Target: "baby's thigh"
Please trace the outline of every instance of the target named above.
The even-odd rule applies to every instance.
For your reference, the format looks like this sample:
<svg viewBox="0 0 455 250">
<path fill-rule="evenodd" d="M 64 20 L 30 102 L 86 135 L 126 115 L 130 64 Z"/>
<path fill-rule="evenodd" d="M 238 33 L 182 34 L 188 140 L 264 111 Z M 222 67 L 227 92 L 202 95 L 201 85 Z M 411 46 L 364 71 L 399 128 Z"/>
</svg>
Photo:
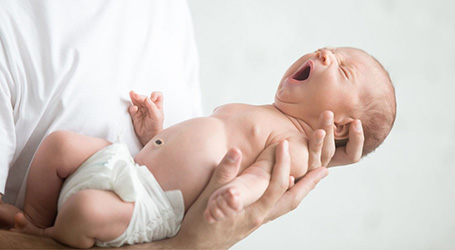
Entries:
<svg viewBox="0 0 455 250">
<path fill-rule="evenodd" d="M 87 189 L 72 195 L 68 199 L 62 206 L 57 217 L 55 227 L 61 226 L 69 229 L 75 233 L 90 238 L 96 239 L 102 241 L 110 241 L 115 239 L 121 235 L 127 228 L 132 216 L 134 208 L 134 203 L 129 202 L 125 202 L 117 195 L 110 191 Z"/>
<path fill-rule="evenodd" d="M 80 165 L 96 152 L 105 147 L 111 144 L 111 143 L 101 138 L 87 136 L 68 131 L 59 130 L 53 132 L 45 138 L 39 147 L 32 163 L 32 171 L 34 171 L 37 165 L 40 169 L 46 168 L 57 172 L 58 176 L 62 178 L 65 178 L 72 174 Z"/>
</svg>

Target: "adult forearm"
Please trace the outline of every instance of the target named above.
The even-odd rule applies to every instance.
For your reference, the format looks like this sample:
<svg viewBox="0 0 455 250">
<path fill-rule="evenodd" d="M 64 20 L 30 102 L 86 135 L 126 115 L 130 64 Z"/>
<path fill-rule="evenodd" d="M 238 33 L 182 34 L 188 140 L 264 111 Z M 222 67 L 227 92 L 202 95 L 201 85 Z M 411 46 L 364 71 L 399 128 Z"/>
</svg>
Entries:
<svg viewBox="0 0 455 250">
<path fill-rule="evenodd" d="M 0 249 L 64 249 L 69 248 L 49 238 L 19 233 L 0 229 Z"/>
</svg>

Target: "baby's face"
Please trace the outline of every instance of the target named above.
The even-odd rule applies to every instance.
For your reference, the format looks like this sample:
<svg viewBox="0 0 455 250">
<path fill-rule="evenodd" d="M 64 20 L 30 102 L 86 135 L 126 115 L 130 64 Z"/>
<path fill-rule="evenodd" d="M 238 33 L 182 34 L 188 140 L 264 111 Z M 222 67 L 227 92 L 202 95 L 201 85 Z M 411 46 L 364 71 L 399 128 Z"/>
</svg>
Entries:
<svg viewBox="0 0 455 250">
<path fill-rule="evenodd" d="M 344 114 L 361 105 L 361 97 L 368 89 L 366 78 L 371 72 L 374 65 L 374 59 L 364 52 L 353 48 L 324 48 L 305 55 L 296 61 L 286 72 L 281 81 L 275 96 L 275 105 L 282 111 L 292 116 L 302 119 L 311 126 L 315 126 L 322 111 L 329 110 L 335 112 L 335 122 L 338 114 Z"/>
</svg>

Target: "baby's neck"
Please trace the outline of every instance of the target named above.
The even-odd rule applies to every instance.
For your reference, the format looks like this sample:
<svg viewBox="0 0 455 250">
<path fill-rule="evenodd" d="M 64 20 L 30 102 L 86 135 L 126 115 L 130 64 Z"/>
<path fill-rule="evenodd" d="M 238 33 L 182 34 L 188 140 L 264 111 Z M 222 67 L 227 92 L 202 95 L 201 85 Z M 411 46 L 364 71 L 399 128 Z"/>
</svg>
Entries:
<svg viewBox="0 0 455 250">
<path fill-rule="evenodd" d="M 299 132 L 306 135 L 309 138 L 313 131 L 314 131 L 310 125 L 305 121 L 299 118 L 289 115 L 286 113 L 282 111 L 273 104 L 272 105 L 273 107 L 287 118 L 288 118 L 290 122 L 294 125 Z"/>
</svg>

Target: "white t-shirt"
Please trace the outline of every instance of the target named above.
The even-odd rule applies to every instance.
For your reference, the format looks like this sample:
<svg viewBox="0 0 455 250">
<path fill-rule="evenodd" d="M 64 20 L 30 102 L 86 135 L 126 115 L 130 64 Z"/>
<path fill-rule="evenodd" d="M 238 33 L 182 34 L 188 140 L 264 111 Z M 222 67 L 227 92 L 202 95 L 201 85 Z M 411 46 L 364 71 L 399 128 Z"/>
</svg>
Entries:
<svg viewBox="0 0 455 250">
<path fill-rule="evenodd" d="M 121 0 L 102 1 L 96 0 L 84 1 L 62 0 L 56 1 L 0 0 L 0 189 L 4 201 L 22 208 L 24 199 L 27 170 L 37 148 L 44 137 L 53 131 L 63 129 L 114 141 L 119 133 L 134 155 L 140 150 L 140 144 L 136 136 L 127 110 L 130 105 L 128 91 L 133 90 L 139 93 L 149 94 L 156 89 L 164 93 L 165 127 L 201 114 L 198 74 L 198 59 L 189 7 L 185 0 Z"/>
</svg>

